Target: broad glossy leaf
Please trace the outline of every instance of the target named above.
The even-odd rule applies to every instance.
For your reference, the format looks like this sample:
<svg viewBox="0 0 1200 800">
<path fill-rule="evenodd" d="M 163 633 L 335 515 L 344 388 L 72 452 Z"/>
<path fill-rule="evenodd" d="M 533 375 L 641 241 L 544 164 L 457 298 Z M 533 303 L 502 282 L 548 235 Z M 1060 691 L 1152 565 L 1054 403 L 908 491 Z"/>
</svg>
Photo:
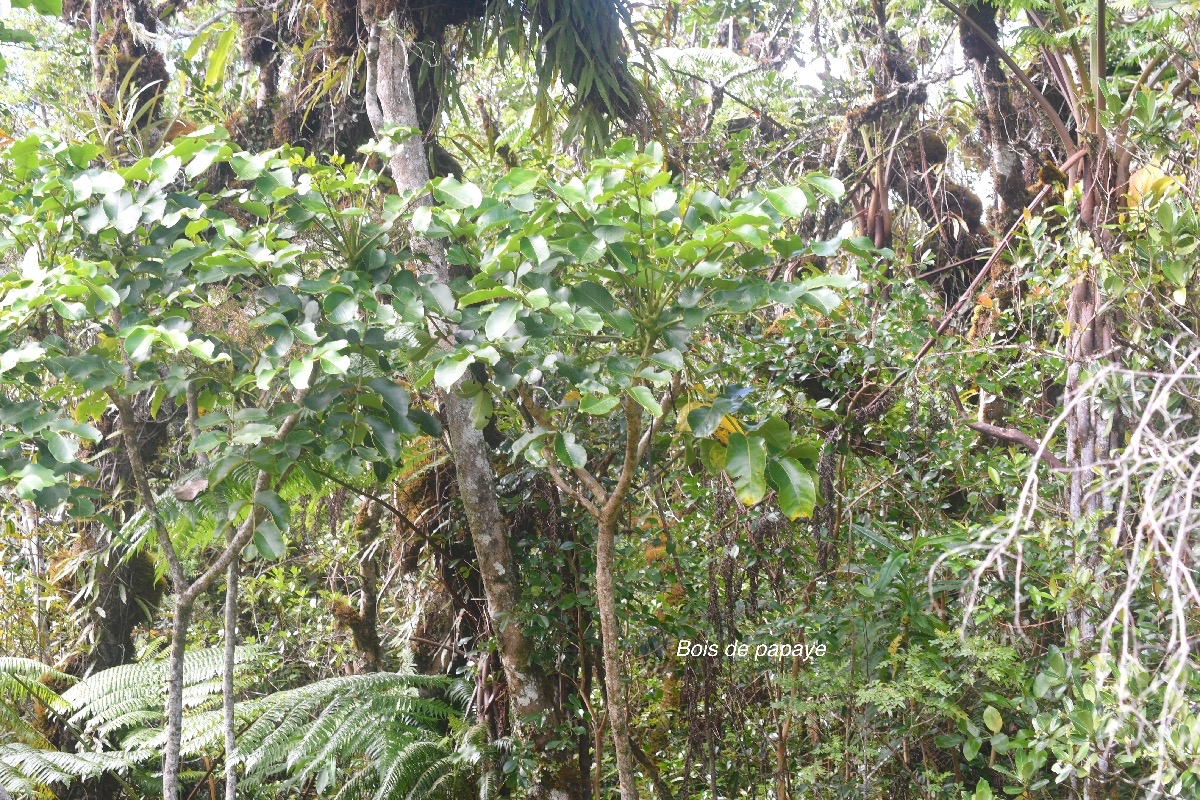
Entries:
<svg viewBox="0 0 1200 800">
<path fill-rule="evenodd" d="M 816 504 L 817 493 L 815 483 L 811 475 L 797 462 L 788 458 L 783 458 L 771 462 L 767 469 L 767 474 L 771 484 L 776 490 L 780 508 L 791 521 L 811 517 Z"/>
<path fill-rule="evenodd" d="M 395 461 L 400 457 L 399 437 L 397 431 L 393 429 L 389 422 L 372 415 L 364 415 L 363 419 L 371 431 L 373 439 L 378 450 L 390 460 Z"/>
<path fill-rule="evenodd" d="M 841 298 L 834 292 L 827 288 L 814 288 L 800 295 L 798 301 L 825 315 L 831 315 L 841 304 Z"/>
<path fill-rule="evenodd" d="M 573 468 L 582 468 L 586 466 L 587 460 L 586 449 L 576 441 L 575 433 L 570 432 L 561 432 L 556 435 L 554 443 L 554 452 L 560 462 Z"/>
<path fill-rule="evenodd" d="M 695 437 L 703 439 L 711 437 L 719 427 L 724 417 L 732 411 L 732 402 L 725 398 L 719 398 L 710 406 L 694 409 L 687 414 L 687 424 Z"/>
<path fill-rule="evenodd" d="M 800 188 L 786 186 L 767 190 L 764 193 L 771 205 L 782 215 L 786 217 L 798 217 L 804 214 L 808 208 L 808 201 L 806 196 Z"/>
<path fill-rule="evenodd" d="M 368 381 L 368 386 L 379 395 L 385 403 L 401 415 L 407 415 L 409 408 L 410 397 L 406 390 L 392 381 L 382 376 L 378 376 Z"/>
<path fill-rule="evenodd" d="M 540 173 L 524 168 L 514 168 L 497 182 L 494 187 L 495 193 L 500 196 L 509 195 L 520 195 L 529 193 L 536 187 L 540 177 Z"/>
<path fill-rule="evenodd" d="M 620 402 L 619 397 L 615 395 L 588 395 L 581 399 L 579 405 L 579 410 L 584 413 L 592 415 L 604 415 L 610 413 Z"/>
<path fill-rule="evenodd" d="M 69 463 L 74 461 L 79 446 L 76 443 L 56 432 L 49 432 L 46 436 L 46 441 L 48 449 L 55 459 L 61 463 Z"/>
<path fill-rule="evenodd" d="M 496 340 L 503 336 L 513 325 L 521 308 L 521 304 L 518 300 L 509 299 L 501 302 L 489 315 L 485 325 L 485 335 L 490 340 Z"/>
<path fill-rule="evenodd" d="M 434 379 L 437 385 L 445 389 L 451 388 L 463 375 L 474 360 L 471 355 L 464 353 L 456 353 L 442 359 L 435 368 Z"/>
<path fill-rule="evenodd" d="M 732 433 L 728 441 L 725 469 L 733 481 L 736 494 L 740 502 L 747 506 L 751 506 L 762 500 L 768 490 L 765 473 L 767 449 L 763 439 L 756 436 L 749 436 L 739 433 Z"/>
<path fill-rule="evenodd" d="M 663 411 L 661 404 L 655 398 L 652 391 L 647 386 L 634 386 L 627 389 L 628 394 L 656 419 L 662 415 Z"/>
<path fill-rule="evenodd" d="M 835 201 L 840 200 L 845 193 L 845 188 L 841 181 L 835 178 L 818 175 L 809 175 L 806 181 Z"/>
<path fill-rule="evenodd" d="M 279 530 L 288 528 L 289 512 L 288 505 L 279 494 L 270 490 L 264 490 L 256 493 L 254 497 L 254 503 L 268 511 Z"/>
<path fill-rule="evenodd" d="M 278 560 L 286 554 L 286 546 L 281 531 L 272 519 L 265 519 L 256 527 L 254 535 L 254 543 L 259 553 L 265 558 L 272 560 Z"/>
<path fill-rule="evenodd" d="M 434 182 L 434 195 L 439 201 L 456 208 L 478 208 L 484 198 L 478 186 L 469 182 L 463 183 L 452 177 L 448 177 Z"/>
<path fill-rule="evenodd" d="M 727 447 L 712 439 L 703 439 L 699 445 L 699 452 L 702 463 L 707 471 L 712 475 L 720 474 L 725 468 L 727 453 Z"/>
</svg>

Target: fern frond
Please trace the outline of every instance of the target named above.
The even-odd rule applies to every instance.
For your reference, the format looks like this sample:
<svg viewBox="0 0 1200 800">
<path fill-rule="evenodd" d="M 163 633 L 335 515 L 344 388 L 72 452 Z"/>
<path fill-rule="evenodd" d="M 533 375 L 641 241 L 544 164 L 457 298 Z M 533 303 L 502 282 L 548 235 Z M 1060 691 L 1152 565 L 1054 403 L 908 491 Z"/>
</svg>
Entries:
<svg viewBox="0 0 1200 800">
<path fill-rule="evenodd" d="M 235 754 L 226 757 L 226 764 L 243 772 L 240 784 L 246 798 L 282 796 L 303 785 L 337 783 L 339 798 L 456 798 L 465 796 L 463 787 L 474 780 L 485 798 L 495 783 L 487 776 L 496 770 L 498 749 L 488 743 L 486 726 L 464 724 L 460 716 L 471 694 L 443 677 L 390 673 L 337 677 L 238 704 L 236 712 L 240 733 Z M 164 745 L 163 714 L 167 660 L 161 657 L 100 672 L 78 682 L 60 696 L 41 684 L 23 697 L 44 696 L 81 732 L 84 750 L 74 753 L 56 751 L 45 742 L 18 741 L 0 746 L 0 781 L 15 796 L 30 796 L 107 773 L 122 774 L 157 763 Z M 221 695 L 222 649 L 189 652 L 185 658 L 185 711 L 181 748 L 185 758 L 215 754 L 223 748 L 223 712 L 216 704 Z M 45 665 L 12 659 L 0 661 L 0 677 L 44 675 Z M 239 675 L 262 658 L 251 648 L 240 648 L 236 657 Z M 433 689 L 438 696 L 423 696 L 422 689 Z"/>
<path fill-rule="evenodd" d="M 165 700 L 168 662 L 165 657 L 101 671 L 70 687 L 62 696 L 72 710 L 71 723 L 100 738 L 138 726 L 146 726 L 162 719 Z M 221 647 L 187 652 L 184 661 L 184 705 L 186 709 L 203 710 L 204 705 L 217 703 L 221 693 L 221 677 L 224 667 L 224 655 Z M 255 648 L 243 647 L 237 650 L 235 657 L 235 674 L 243 672 L 260 657 Z"/>
<path fill-rule="evenodd" d="M 55 785 L 69 786 L 74 780 L 94 778 L 107 773 L 123 774 L 157 754 L 152 751 L 119 751 L 70 753 L 13 743 L 0 746 L 0 775 L 5 775 L 4 785 L 11 791 L 15 789 L 23 794 L 29 793 L 36 787 L 49 787 Z"/>
<path fill-rule="evenodd" d="M 36 660 L 13 657 L 0 657 L 0 728 L 4 733 L 4 738 L 33 745 L 44 744 L 45 740 L 42 734 L 25 720 L 24 711 L 35 702 L 60 715 L 68 710 L 67 703 L 51 688 L 41 681 L 47 677 L 57 682 L 74 682 L 74 677 L 58 671 Z"/>
</svg>

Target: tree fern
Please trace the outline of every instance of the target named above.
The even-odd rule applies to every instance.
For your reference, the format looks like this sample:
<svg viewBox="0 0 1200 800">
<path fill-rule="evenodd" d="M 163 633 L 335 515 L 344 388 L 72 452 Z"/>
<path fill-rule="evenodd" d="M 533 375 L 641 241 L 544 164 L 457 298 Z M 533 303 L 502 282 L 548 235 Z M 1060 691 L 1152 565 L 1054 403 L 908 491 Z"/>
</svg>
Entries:
<svg viewBox="0 0 1200 800">
<path fill-rule="evenodd" d="M 46 744 L 42 733 L 26 721 L 25 713 L 35 701 L 55 712 L 63 712 L 67 706 L 52 689 L 41 682 L 45 677 L 61 682 L 74 681 L 73 677 L 52 669 L 38 661 L 13 657 L 0 657 L 0 735 L 4 740 L 22 742 L 26 744 Z"/>
<path fill-rule="evenodd" d="M 479 787 L 481 797 L 491 796 L 500 751 L 488 742 L 484 726 L 467 726 L 462 717 L 471 693 L 446 679 L 390 673 L 337 677 L 237 704 L 237 753 L 227 761 L 242 772 L 240 787 L 246 796 L 274 797 L 308 785 L 340 787 L 337 797 L 381 800 L 459 798 Z M 0 744 L 0 783 L 16 797 L 33 796 L 44 790 L 103 775 L 129 776 L 155 767 L 163 747 L 165 658 L 153 658 L 93 674 L 59 695 L 34 679 L 48 672 L 44 665 L 19 659 L 0 659 L 0 675 L 20 680 L 27 700 L 35 697 L 58 712 L 79 738 L 78 753 L 55 751 L 44 738 L 27 737 Z M 184 757 L 223 760 L 223 716 L 219 707 L 223 653 L 219 648 L 189 652 L 185 660 L 185 715 L 182 746 Z M 263 656 L 248 647 L 238 651 L 236 680 L 243 685 L 253 667 L 261 668 Z M 9 713 L 24 721 L 27 709 L 13 705 Z M 436 690 L 451 701 L 422 695 L 422 690 Z"/>
<path fill-rule="evenodd" d="M 244 770 L 244 785 L 261 784 L 278 778 L 287 786 L 303 784 L 330 761 L 350 769 L 356 764 L 382 775 L 391 774 L 396 765 L 393 758 L 411 744 L 425 743 L 446 754 L 454 746 L 446 744 L 441 730 L 448 729 L 447 720 L 458 715 L 456 709 L 440 700 L 418 696 L 417 687 L 443 683 L 441 679 L 427 679 L 391 673 L 376 673 L 365 675 L 333 678 L 296 689 L 280 692 L 238 707 L 239 721 L 248 724 L 238 740 L 238 762 Z M 396 779 L 416 777 L 410 772 L 401 772 Z"/>
</svg>

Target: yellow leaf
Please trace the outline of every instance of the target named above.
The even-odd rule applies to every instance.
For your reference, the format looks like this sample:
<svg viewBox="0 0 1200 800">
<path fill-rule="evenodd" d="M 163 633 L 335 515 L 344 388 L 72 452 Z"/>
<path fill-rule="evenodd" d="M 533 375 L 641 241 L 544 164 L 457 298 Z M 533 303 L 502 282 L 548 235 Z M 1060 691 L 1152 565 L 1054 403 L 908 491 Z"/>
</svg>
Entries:
<svg viewBox="0 0 1200 800">
<path fill-rule="evenodd" d="M 678 410 L 677 415 L 677 431 L 690 432 L 690 426 L 687 420 L 688 414 L 694 409 L 702 406 L 701 402 L 692 401 L 687 403 Z"/>
<path fill-rule="evenodd" d="M 1136 207 L 1146 199 L 1163 198 L 1177 191 L 1183 187 L 1182 181 L 1176 176 L 1167 174 L 1156 164 L 1150 163 L 1135 171 L 1129 178 L 1128 187 L 1125 197 L 1126 205 L 1131 208 Z"/>
<path fill-rule="evenodd" d="M 713 435 L 722 445 L 727 445 L 731 434 L 736 433 L 744 433 L 745 429 L 738 420 L 726 414 Z"/>
</svg>

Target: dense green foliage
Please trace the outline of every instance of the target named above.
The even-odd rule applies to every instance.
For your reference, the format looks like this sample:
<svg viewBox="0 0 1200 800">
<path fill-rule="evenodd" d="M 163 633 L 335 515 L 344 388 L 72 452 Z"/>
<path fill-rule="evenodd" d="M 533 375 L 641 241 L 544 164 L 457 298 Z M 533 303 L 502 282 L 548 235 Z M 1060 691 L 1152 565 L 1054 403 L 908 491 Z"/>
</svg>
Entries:
<svg viewBox="0 0 1200 800">
<path fill-rule="evenodd" d="M 1200 676 L 1196 659 L 1200 376 L 1197 366 L 1200 7 L 1190 2 L 837 2 L 449 3 L 421 6 L 347 2 L 31 3 L 0 20 L 0 797 L 104 798 L 237 797 L 811 798 L 1182 798 L 1200 795 Z"/>
</svg>

